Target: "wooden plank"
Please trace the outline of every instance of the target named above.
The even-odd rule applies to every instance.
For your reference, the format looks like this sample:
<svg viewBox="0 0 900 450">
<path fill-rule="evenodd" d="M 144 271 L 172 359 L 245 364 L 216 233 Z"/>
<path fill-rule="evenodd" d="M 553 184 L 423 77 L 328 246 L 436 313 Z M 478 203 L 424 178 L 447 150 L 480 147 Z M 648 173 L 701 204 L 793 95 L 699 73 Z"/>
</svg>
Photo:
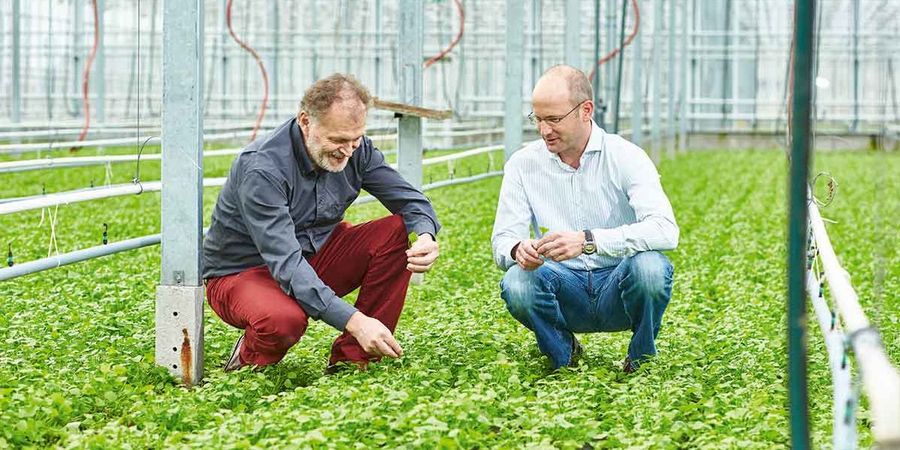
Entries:
<svg viewBox="0 0 900 450">
<path fill-rule="evenodd" d="M 453 113 L 452 110 L 437 110 L 399 103 L 386 101 L 376 97 L 373 100 L 373 106 L 377 109 L 392 111 L 401 114 L 427 118 L 437 120 L 445 120 L 451 118 Z"/>
</svg>

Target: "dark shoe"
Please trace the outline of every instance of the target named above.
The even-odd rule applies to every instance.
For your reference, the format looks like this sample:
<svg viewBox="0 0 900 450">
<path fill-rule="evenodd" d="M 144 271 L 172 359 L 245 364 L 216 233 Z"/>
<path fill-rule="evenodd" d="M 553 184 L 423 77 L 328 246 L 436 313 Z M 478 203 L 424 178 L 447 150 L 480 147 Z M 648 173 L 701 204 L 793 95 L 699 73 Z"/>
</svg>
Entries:
<svg viewBox="0 0 900 450">
<path fill-rule="evenodd" d="M 583 353 L 583 348 L 575 336 L 573 334 L 573 341 L 570 359 L 569 363 L 566 365 L 569 367 L 577 367 Z"/>
<path fill-rule="evenodd" d="M 245 336 L 243 333 L 235 344 L 233 350 L 229 359 L 226 363 L 224 367 L 224 371 L 228 372 L 236 370 L 246 365 L 241 361 L 240 356 L 240 352 L 243 346 L 243 343 Z"/>
<path fill-rule="evenodd" d="M 367 369 L 368 361 L 340 361 L 333 364 L 329 364 L 324 371 L 325 375 L 333 375 L 345 371 L 353 369 L 360 371 L 366 371 Z"/>
<path fill-rule="evenodd" d="M 634 363 L 630 358 L 631 357 L 626 356 L 625 360 L 623 362 L 622 368 L 623 372 L 628 373 L 634 373 L 637 369 L 637 364 Z"/>
</svg>

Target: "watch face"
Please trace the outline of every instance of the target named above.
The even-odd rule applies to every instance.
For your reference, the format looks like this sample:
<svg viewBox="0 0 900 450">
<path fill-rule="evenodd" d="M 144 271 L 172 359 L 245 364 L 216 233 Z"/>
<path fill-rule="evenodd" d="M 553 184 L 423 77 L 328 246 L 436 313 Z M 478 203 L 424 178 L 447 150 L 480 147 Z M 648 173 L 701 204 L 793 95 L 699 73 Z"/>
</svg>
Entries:
<svg viewBox="0 0 900 450">
<path fill-rule="evenodd" d="M 583 249 L 583 253 L 588 254 L 592 254 L 596 252 L 596 248 L 595 244 L 591 243 L 589 243 L 584 245 Z"/>
</svg>

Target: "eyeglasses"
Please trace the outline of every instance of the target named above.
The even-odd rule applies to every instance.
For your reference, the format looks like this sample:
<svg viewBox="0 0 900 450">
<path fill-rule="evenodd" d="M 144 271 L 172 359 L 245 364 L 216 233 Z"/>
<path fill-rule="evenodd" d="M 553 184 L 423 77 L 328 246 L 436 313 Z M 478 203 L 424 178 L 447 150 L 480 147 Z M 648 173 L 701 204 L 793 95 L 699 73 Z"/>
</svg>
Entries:
<svg viewBox="0 0 900 450">
<path fill-rule="evenodd" d="M 578 104 L 568 112 L 564 115 L 560 116 L 554 116 L 542 118 L 537 116 L 532 111 L 528 116 L 528 118 L 533 125 L 538 126 L 540 122 L 544 122 L 551 126 L 557 125 L 588 100 L 584 100 Z"/>
</svg>

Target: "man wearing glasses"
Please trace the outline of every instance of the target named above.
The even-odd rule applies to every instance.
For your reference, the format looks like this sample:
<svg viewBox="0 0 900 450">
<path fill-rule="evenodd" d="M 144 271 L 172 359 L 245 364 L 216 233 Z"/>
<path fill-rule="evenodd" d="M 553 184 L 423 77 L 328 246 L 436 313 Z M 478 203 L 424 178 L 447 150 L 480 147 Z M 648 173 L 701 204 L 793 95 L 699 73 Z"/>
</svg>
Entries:
<svg viewBox="0 0 900 450">
<path fill-rule="evenodd" d="M 501 295 L 513 317 L 535 333 L 539 350 L 549 358 L 553 369 L 576 365 L 583 349 L 573 333 L 633 331 L 622 369 L 631 373 L 647 358 L 656 354 L 655 340 L 659 332 L 662 316 L 672 294 L 673 264 L 659 251 L 675 249 L 679 233 L 671 205 L 663 190 L 655 166 L 642 149 L 618 135 L 608 134 L 591 120 L 594 109 L 592 88 L 584 73 L 570 66 L 558 65 L 545 72 L 533 90 L 531 119 L 542 138 L 515 153 L 506 164 L 492 236 L 493 259 L 506 272 L 501 283 Z"/>
</svg>

